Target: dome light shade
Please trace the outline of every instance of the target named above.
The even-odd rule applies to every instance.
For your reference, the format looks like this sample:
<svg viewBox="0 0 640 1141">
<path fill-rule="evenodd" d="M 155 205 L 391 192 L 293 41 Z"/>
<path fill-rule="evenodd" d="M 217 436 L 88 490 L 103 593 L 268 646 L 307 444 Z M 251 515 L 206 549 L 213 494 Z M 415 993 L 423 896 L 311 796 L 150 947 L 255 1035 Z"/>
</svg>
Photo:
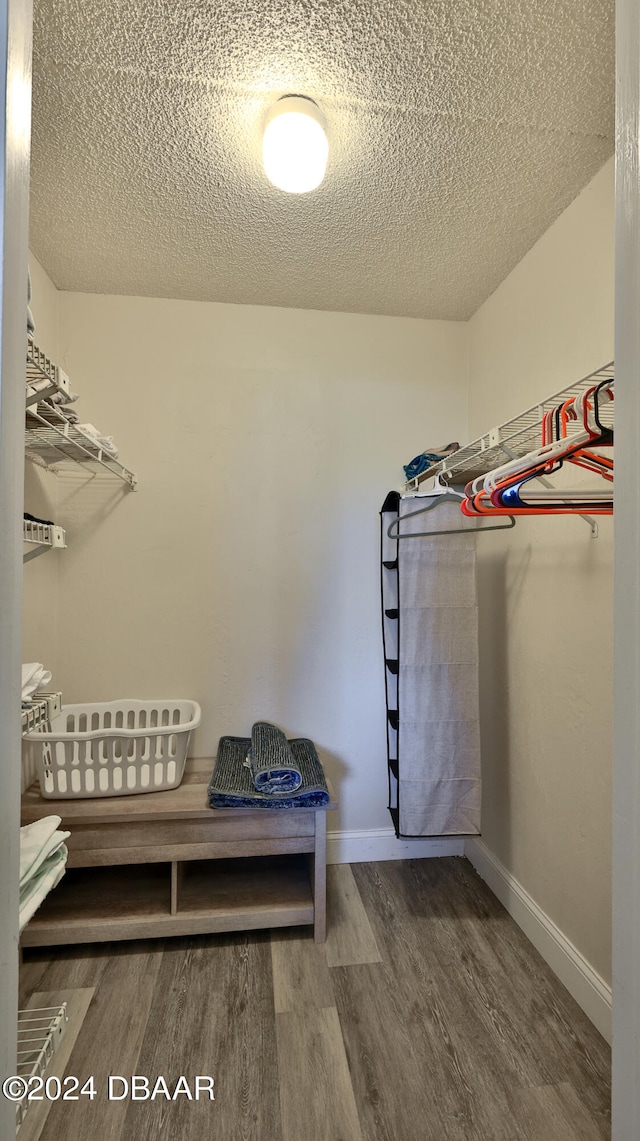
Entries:
<svg viewBox="0 0 640 1141">
<path fill-rule="evenodd" d="M 314 189 L 323 181 L 328 155 L 328 142 L 325 130 L 325 120 L 316 104 L 309 98 L 301 96 L 284 96 L 268 111 L 263 138 L 263 162 L 266 175 L 275 186 L 289 193 L 302 194 Z"/>
</svg>

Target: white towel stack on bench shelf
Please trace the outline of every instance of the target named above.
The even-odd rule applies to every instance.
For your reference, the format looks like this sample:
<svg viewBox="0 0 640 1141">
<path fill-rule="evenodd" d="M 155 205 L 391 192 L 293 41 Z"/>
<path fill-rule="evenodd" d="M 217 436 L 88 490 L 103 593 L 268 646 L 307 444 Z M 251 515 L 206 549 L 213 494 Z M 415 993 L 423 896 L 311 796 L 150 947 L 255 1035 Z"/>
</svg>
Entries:
<svg viewBox="0 0 640 1141">
<path fill-rule="evenodd" d="M 21 932 L 50 891 L 55 887 L 64 874 L 68 851 L 64 842 L 69 836 L 70 832 L 58 830 L 62 819 L 54 814 L 38 820 L 20 829 L 20 883 L 19 928 Z"/>
</svg>

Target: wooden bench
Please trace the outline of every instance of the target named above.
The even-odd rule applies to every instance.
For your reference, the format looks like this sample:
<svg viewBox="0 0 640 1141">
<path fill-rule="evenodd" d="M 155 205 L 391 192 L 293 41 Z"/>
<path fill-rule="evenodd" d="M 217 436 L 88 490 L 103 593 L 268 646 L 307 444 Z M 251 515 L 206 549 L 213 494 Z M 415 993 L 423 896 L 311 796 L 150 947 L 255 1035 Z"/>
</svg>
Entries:
<svg viewBox="0 0 640 1141">
<path fill-rule="evenodd" d="M 210 809 L 205 792 L 215 763 L 209 758 L 188 760 L 182 784 L 174 790 L 117 797 L 70 800 L 44 800 L 36 783 L 22 797 L 22 824 L 26 824 L 47 815 L 60 815 L 63 829 L 69 830 L 67 872 L 22 932 L 21 946 L 64 944 L 196 934 L 312 924 L 316 943 L 326 938 L 326 811 L 338 807 L 334 797 L 322 809 Z"/>
</svg>

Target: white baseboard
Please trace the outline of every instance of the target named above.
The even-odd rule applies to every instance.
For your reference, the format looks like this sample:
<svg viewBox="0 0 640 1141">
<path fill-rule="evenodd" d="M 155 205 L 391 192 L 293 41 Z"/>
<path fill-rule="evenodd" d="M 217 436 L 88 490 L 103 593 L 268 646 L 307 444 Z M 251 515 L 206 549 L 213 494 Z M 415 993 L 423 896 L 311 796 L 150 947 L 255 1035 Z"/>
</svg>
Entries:
<svg viewBox="0 0 640 1141">
<path fill-rule="evenodd" d="M 397 838 L 392 827 L 380 829 L 327 832 L 327 863 L 351 863 L 400 859 L 451 856 L 464 854 L 464 839 L 459 837 L 406 840 Z"/>
<path fill-rule="evenodd" d="M 480 839 L 466 839 L 464 853 L 477 871 L 606 1040 L 611 1043 L 611 988 L 515 878 Z"/>
</svg>

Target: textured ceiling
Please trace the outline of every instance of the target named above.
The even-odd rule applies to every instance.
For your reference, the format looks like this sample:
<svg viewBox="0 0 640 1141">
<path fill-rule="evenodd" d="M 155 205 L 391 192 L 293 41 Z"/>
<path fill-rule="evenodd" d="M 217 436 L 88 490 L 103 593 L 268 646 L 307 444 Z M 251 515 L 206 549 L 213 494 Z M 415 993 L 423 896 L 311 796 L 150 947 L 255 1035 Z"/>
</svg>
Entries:
<svg viewBox="0 0 640 1141">
<path fill-rule="evenodd" d="M 614 0 L 117 0 L 35 0 L 31 247 L 61 289 L 455 319 L 468 318 L 609 157 L 613 150 Z M 309 195 L 289 196 L 268 184 L 261 167 L 261 126 L 268 107 L 282 94 L 294 92 L 314 97 L 328 118 L 330 153 L 325 183 Z"/>
</svg>

